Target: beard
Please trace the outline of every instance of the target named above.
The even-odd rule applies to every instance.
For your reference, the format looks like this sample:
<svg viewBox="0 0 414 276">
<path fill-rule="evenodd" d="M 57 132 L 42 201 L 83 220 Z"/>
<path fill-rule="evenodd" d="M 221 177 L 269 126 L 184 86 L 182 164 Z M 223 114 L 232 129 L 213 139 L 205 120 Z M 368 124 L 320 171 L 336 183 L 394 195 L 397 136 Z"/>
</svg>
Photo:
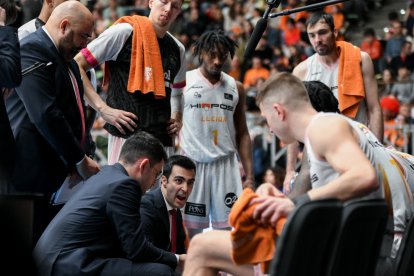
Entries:
<svg viewBox="0 0 414 276">
<path fill-rule="evenodd" d="M 332 39 L 325 44 L 320 44 L 315 47 L 314 48 L 315 52 L 322 56 L 328 55 L 331 54 L 333 50 L 334 52 L 336 45 L 335 38 L 333 35 Z"/>
<path fill-rule="evenodd" d="M 80 49 L 74 45 L 75 43 L 73 37 L 74 37 L 74 33 L 71 29 L 66 36 L 61 39 L 58 48 L 60 55 L 67 61 L 69 61 L 75 57 L 75 55 L 82 49 Z"/>
<path fill-rule="evenodd" d="M 328 45 L 320 45 L 315 48 L 315 52 L 319 54 L 321 56 L 329 55 L 332 51 L 332 47 L 331 47 Z"/>
</svg>

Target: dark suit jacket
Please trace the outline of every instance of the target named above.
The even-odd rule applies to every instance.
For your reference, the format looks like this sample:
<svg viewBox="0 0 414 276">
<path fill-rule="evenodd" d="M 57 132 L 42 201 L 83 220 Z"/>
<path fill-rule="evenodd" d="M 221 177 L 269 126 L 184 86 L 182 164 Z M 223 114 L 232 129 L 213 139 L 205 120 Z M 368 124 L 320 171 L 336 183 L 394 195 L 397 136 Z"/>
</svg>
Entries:
<svg viewBox="0 0 414 276">
<path fill-rule="evenodd" d="M 19 85 L 21 81 L 20 47 L 17 35 L 17 30 L 14 28 L 5 26 L 5 27 L 0 26 L 0 88 L 13 88 Z M 13 135 L 6 110 L 3 98 L 3 93 L 0 93 L 0 171 L 0 181 L 1 185 L 9 182 L 14 167 L 15 145 Z M 4 191 L 6 187 L 0 187 L 0 191 Z"/>
<path fill-rule="evenodd" d="M 90 144 L 89 138 L 86 147 L 82 148 L 79 142 L 82 134 L 81 117 L 77 104 L 74 90 L 68 72 L 68 66 L 75 75 L 80 92 L 81 98 L 83 98 L 83 87 L 78 66 L 74 60 L 68 63 L 62 59 L 53 43 L 43 29 L 39 28 L 36 32 L 29 35 L 21 41 L 21 60 L 23 70 L 37 62 L 47 63 L 52 61 L 52 65 L 38 69 L 23 77 L 22 83 L 8 99 L 6 103 L 7 110 L 16 142 L 16 155 L 15 172 L 13 176 L 13 190 L 20 192 L 42 193 L 48 196 L 55 192 L 62 183 L 69 169 L 82 159 Z"/>
<path fill-rule="evenodd" d="M 17 29 L 7 26 L 0 26 L 0 83 L 0 87 L 14 88 L 20 84 L 21 80 L 21 68 L 19 46 L 19 42 L 17 34 Z"/>
<path fill-rule="evenodd" d="M 140 211 L 141 213 L 143 230 L 148 240 L 154 244 L 155 246 L 164 250 L 170 251 L 171 242 L 170 241 L 170 227 L 169 216 L 165 202 L 160 188 L 156 189 L 146 193 L 142 198 Z M 177 241 L 176 254 L 185 254 L 186 252 L 185 244 L 186 234 L 183 225 L 181 212 L 177 209 Z"/>
<path fill-rule="evenodd" d="M 141 191 L 138 182 L 129 177 L 123 166 L 118 163 L 111 166 L 106 166 L 97 174 L 88 179 L 85 183 L 69 200 L 48 226 L 35 247 L 34 256 L 39 269 L 39 275 L 45 276 L 50 275 L 130 275 L 135 262 L 153 262 L 165 264 L 174 269 L 178 263 L 175 255 L 155 247 L 145 237 L 141 224 L 140 211 Z"/>
</svg>

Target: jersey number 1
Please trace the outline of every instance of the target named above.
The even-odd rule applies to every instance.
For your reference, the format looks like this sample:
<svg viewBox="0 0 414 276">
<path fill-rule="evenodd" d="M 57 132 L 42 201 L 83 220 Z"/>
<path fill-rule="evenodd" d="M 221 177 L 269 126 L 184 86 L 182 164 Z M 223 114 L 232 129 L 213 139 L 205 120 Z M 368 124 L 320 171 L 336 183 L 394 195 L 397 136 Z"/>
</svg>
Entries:
<svg viewBox="0 0 414 276">
<path fill-rule="evenodd" d="M 218 145 L 218 130 L 216 129 L 212 131 L 214 132 L 213 133 L 214 145 Z"/>
</svg>

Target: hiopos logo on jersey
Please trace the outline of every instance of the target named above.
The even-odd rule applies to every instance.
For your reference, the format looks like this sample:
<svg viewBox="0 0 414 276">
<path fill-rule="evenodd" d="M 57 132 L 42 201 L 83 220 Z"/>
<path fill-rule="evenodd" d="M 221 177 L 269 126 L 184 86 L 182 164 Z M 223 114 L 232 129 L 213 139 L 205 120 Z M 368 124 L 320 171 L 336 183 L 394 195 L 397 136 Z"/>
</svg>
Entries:
<svg viewBox="0 0 414 276">
<path fill-rule="evenodd" d="M 233 111 L 233 106 L 228 105 L 224 104 L 206 103 L 201 103 L 199 104 L 190 104 L 190 108 L 203 109 L 207 111 L 210 110 L 217 108 L 230 111 Z"/>
</svg>

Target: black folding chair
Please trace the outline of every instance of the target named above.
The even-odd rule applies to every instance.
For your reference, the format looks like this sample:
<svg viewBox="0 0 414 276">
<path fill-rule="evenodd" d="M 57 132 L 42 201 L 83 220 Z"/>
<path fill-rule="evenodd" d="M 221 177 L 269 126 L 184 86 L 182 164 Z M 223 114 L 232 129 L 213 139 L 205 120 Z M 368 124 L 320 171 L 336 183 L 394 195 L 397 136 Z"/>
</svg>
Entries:
<svg viewBox="0 0 414 276">
<path fill-rule="evenodd" d="M 396 260 L 395 267 L 397 276 L 410 276 L 414 275 L 414 218 L 411 218 L 405 230 L 404 236 L 401 242 L 400 248 L 397 255 Z"/>
<path fill-rule="evenodd" d="M 386 226 L 388 216 L 387 213 L 387 206 L 385 200 L 381 199 L 375 199 L 373 200 L 353 201 L 344 205 L 343 210 L 340 234 L 334 252 L 333 257 L 328 275 L 337 276 L 369 276 L 374 275 Z"/>
<path fill-rule="evenodd" d="M 276 242 L 276 252 L 271 264 L 269 274 L 277 276 L 296 276 L 300 275 L 313 276 L 319 276 L 326 275 L 326 268 L 330 260 L 330 256 L 338 234 L 340 225 L 342 209 L 342 204 L 336 200 L 319 200 L 315 201 L 311 201 L 297 207 L 295 211 L 290 215 L 281 235 Z"/>
</svg>

